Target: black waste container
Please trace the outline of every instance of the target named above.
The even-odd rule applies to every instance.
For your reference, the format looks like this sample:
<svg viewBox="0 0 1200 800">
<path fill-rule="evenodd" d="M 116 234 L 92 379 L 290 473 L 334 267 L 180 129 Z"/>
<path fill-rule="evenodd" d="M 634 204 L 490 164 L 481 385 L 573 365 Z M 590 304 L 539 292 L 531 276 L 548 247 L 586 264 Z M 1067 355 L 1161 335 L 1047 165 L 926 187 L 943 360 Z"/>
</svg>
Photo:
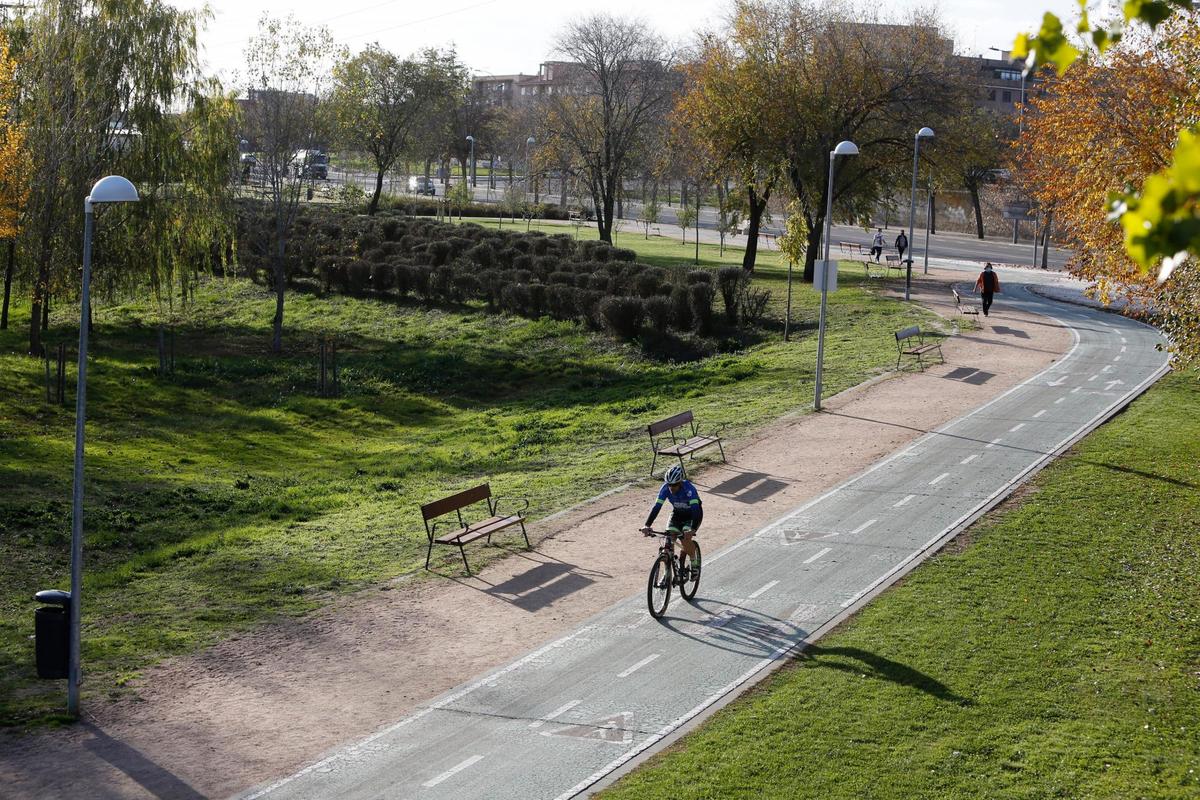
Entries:
<svg viewBox="0 0 1200 800">
<path fill-rule="evenodd" d="M 35 598 L 40 602 L 56 604 L 37 608 L 35 612 L 35 652 L 37 677 L 45 679 L 62 679 L 68 677 L 69 648 L 70 593 L 59 590 L 47 590 L 36 593 Z"/>
</svg>

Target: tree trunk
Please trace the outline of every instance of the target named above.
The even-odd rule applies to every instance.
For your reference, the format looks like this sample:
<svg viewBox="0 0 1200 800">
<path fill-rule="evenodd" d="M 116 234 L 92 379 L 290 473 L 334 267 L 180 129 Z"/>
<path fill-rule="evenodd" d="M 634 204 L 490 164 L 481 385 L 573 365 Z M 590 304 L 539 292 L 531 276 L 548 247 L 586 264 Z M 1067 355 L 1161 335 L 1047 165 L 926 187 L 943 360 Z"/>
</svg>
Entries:
<svg viewBox="0 0 1200 800">
<path fill-rule="evenodd" d="M 747 233 L 747 241 L 743 261 L 743 269 L 747 272 L 753 272 L 755 265 L 757 250 L 758 239 L 762 215 L 766 208 L 771 192 L 767 192 L 760 199 L 754 187 L 747 187 L 747 196 L 749 207 L 749 227 Z"/>
<path fill-rule="evenodd" d="M 47 293 L 42 307 L 41 324 L 41 331 L 44 333 L 48 332 L 49 320 L 50 295 Z"/>
<path fill-rule="evenodd" d="M 42 307 L 45 299 L 44 294 L 49 284 L 50 261 L 52 254 L 50 246 L 50 234 L 47 230 L 43 235 L 41 248 L 38 257 L 38 267 L 33 291 L 30 324 L 29 353 L 35 356 L 42 356 L 43 350 L 41 327 Z"/>
<path fill-rule="evenodd" d="M 5 274 L 4 284 L 3 303 L 2 310 L 0 310 L 0 330 L 6 330 L 8 327 L 8 316 L 10 304 L 11 288 L 15 265 L 15 239 L 10 239 L 8 247 L 8 253 Z"/>
<path fill-rule="evenodd" d="M 985 238 L 985 234 L 978 185 L 972 182 L 967 185 L 971 198 L 976 220 L 977 236 L 981 240 Z"/>
<path fill-rule="evenodd" d="M 1048 269 L 1048 250 L 1051 231 L 1053 220 L 1053 209 L 1047 211 L 1045 223 L 1043 230 L 1042 255 L 1042 260 L 1041 269 Z"/>
<path fill-rule="evenodd" d="M 273 269 L 276 287 L 276 308 L 273 323 L 272 352 L 279 355 L 282 351 L 282 328 L 284 315 L 285 281 L 284 259 L 285 253 L 285 242 L 281 225 L 277 224 L 277 237 Z"/>
<path fill-rule="evenodd" d="M 375 188 L 370 202 L 367 211 L 368 216 L 374 216 L 377 211 L 382 189 L 385 171 L 381 168 L 377 170 Z"/>
<path fill-rule="evenodd" d="M 561 178 L 561 192 L 559 206 L 565 209 L 567 206 L 568 199 L 567 194 L 567 173 L 565 169 L 563 169 L 560 174 Z"/>
<path fill-rule="evenodd" d="M 815 274 L 815 262 L 821 255 L 821 247 L 824 222 L 823 212 L 817 219 L 816 223 L 810 226 L 807 237 L 804 272 L 803 279 L 809 283 L 813 283 Z"/>
</svg>

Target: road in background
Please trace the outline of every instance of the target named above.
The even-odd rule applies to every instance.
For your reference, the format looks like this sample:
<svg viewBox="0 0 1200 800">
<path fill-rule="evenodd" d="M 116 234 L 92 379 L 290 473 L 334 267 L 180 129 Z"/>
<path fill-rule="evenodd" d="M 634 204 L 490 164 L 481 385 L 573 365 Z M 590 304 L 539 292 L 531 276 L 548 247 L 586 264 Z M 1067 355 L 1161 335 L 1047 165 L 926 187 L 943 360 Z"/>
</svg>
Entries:
<svg viewBox="0 0 1200 800">
<path fill-rule="evenodd" d="M 640 594 L 606 611 L 573 632 L 488 675 L 452 691 L 395 724 L 245 798 L 533 798 L 564 800 L 584 793 L 617 770 L 668 742 L 682 727 L 755 680 L 798 647 L 819 637 L 1009 494 L 1015 486 L 1137 396 L 1165 372 L 1167 360 L 1159 333 L 1133 320 L 1081 306 L 1063 305 L 1035 295 L 1014 283 L 1005 286 L 1004 304 L 1058 319 L 1073 332 L 1074 346 L 1056 364 L 969 414 L 925 436 L 861 474 L 704 561 L 704 576 L 695 603 L 674 602 L 661 622 L 652 621 Z M 986 366 L 965 373 L 947 379 L 985 379 Z M 990 336 L 1020 335 L 992 321 Z"/>
</svg>

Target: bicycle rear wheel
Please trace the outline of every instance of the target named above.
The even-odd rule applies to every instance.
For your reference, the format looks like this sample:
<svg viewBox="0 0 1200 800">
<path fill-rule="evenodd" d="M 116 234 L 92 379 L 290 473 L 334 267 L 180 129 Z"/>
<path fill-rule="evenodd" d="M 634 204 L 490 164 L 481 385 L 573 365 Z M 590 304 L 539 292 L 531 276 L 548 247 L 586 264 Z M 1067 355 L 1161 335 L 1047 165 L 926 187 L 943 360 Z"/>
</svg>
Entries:
<svg viewBox="0 0 1200 800">
<path fill-rule="evenodd" d="M 661 553 L 655 561 L 649 574 L 647 590 L 647 598 L 649 611 L 652 617 L 659 618 L 665 613 L 670 598 L 673 575 L 671 560 L 665 553 Z"/>
<path fill-rule="evenodd" d="M 682 567 L 681 574 L 685 576 L 680 589 L 681 595 L 685 600 L 690 601 L 693 599 L 697 591 L 700 579 L 700 574 L 692 575 L 690 569 L 692 565 L 692 558 L 686 553 L 681 552 L 680 559 Z M 700 545 L 694 539 L 692 543 L 696 550 L 697 555 L 701 555 Z"/>
</svg>

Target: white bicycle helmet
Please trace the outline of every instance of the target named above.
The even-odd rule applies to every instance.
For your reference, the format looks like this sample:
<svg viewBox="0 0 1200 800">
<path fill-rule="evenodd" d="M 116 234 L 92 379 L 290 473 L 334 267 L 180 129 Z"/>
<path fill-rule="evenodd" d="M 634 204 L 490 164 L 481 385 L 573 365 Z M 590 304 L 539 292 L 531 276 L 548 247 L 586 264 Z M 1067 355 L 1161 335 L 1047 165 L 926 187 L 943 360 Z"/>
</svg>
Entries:
<svg viewBox="0 0 1200 800">
<path fill-rule="evenodd" d="M 685 473 L 683 467 L 680 465 L 673 465 L 664 473 L 664 482 L 668 484 L 674 484 L 681 483 L 685 478 Z"/>
</svg>

